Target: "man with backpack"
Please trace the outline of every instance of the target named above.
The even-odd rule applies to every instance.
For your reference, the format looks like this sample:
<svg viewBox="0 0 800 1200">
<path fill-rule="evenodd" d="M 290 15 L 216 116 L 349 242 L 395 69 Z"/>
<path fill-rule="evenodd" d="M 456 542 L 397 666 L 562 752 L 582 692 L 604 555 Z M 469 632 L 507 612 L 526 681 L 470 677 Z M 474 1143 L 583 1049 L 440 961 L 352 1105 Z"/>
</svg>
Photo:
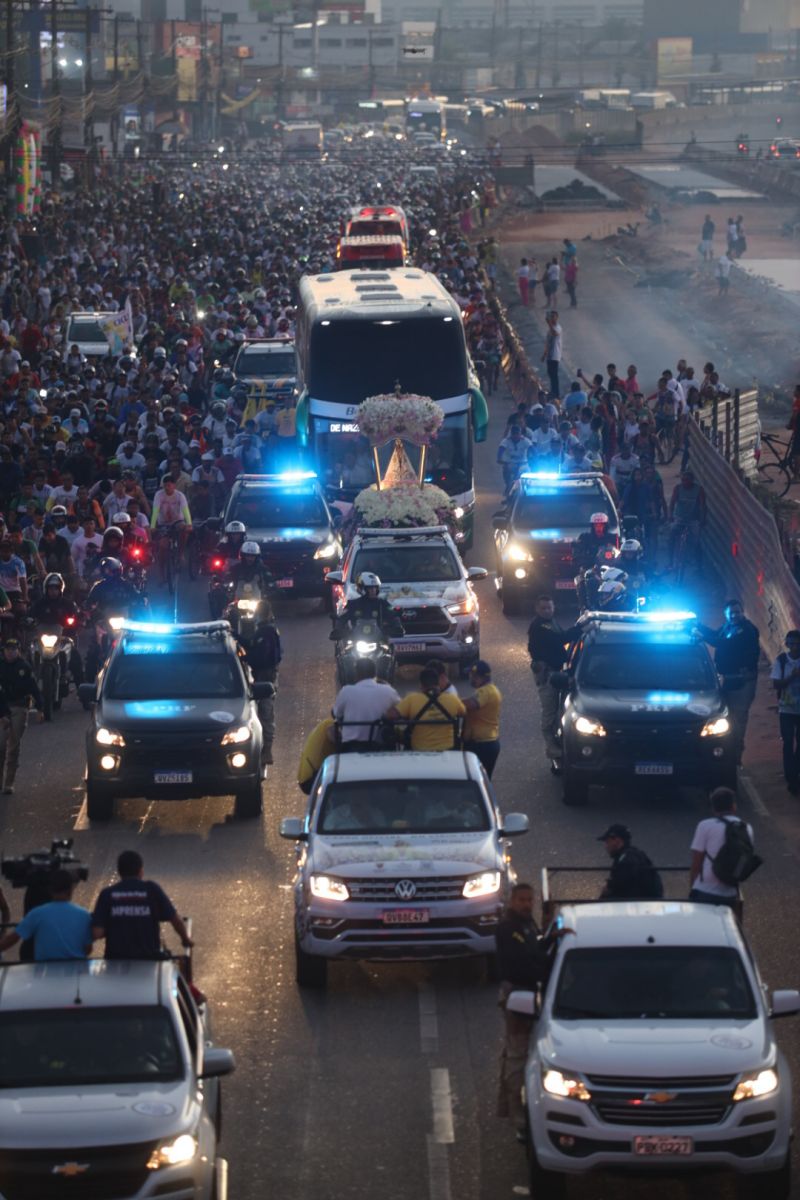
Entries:
<svg viewBox="0 0 800 1200">
<path fill-rule="evenodd" d="M 635 899 L 660 899 L 663 895 L 663 886 L 660 876 L 646 853 L 632 845 L 632 833 L 626 825 L 615 822 L 597 840 L 604 842 L 606 850 L 612 861 L 611 869 L 600 899 L 620 900 Z"/>
<path fill-rule="evenodd" d="M 728 906 L 733 908 L 737 906 L 739 885 L 753 873 L 761 863 L 753 848 L 753 828 L 736 815 L 736 795 L 730 788 L 720 787 L 711 793 L 712 817 L 700 821 L 695 831 L 691 845 L 690 891 L 689 899 L 694 902 Z"/>
</svg>

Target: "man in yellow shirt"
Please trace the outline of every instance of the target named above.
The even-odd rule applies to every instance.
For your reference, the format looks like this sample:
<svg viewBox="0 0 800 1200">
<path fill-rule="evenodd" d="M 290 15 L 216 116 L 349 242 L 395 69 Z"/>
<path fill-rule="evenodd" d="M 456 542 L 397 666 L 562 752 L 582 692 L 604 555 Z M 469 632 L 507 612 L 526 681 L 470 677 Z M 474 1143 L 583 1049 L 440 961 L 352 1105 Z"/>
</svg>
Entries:
<svg viewBox="0 0 800 1200">
<path fill-rule="evenodd" d="M 426 667 L 420 673 L 420 691 L 410 693 L 388 711 L 387 716 L 397 721 L 406 721 L 406 744 L 413 751 L 433 751 L 450 750 L 458 747 L 459 743 L 456 719 L 465 715 L 465 706 L 459 698 L 442 691 L 437 670 Z"/>
<path fill-rule="evenodd" d="M 298 783 L 301 789 L 306 795 L 310 794 L 311 788 L 317 773 L 325 758 L 334 753 L 336 748 L 333 739 L 335 722 L 333 718 L 325 718 L 317 724 L 309 734 L 303 748 L 298 769 Z"/>
<path fill-rule="evenodd" d="M 470 682 L 475 690 L 474 695 L 465 700 L 466 716 L 464 732 L 464 748 L 477 756 L 490 779 L 500 751 L 499 730 L 502 697 L 500 691 L 491 681 L 491 667 L 485 660 L 477 660 L 470 672 Z"/>
</svg>

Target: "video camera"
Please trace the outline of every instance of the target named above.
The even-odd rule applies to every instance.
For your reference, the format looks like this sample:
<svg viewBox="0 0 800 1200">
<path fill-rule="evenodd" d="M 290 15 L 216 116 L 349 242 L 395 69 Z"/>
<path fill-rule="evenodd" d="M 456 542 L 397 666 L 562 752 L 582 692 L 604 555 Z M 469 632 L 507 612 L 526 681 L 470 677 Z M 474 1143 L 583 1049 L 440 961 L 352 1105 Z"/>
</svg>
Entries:
<svg viewBox="0 0 800 1200">
<path fill-rule="evenodd" d="M 0 862 L 0 875 L 9 881 L 13 888 L 43 889 L 48 890 L 54 873 L 58 870 L 64 870 L 68 872 L 74 884 L 88 880 L 90 870 L 81 863 L 72 850 L 73 839 L 53 839 L 49 852 L 43 849 L 19 857 L 3 858 Z"/>
</svg>

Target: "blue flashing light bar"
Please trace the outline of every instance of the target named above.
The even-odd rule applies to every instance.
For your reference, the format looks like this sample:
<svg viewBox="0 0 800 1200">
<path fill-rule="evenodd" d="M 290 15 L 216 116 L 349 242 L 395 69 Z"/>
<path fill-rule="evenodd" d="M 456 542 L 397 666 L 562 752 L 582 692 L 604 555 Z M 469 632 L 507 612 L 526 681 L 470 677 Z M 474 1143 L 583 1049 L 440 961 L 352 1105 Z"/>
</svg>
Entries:
<svg viewBox="0 0 800 1200">
<path fill-rule="evenodd" d="M 174 631 L 174 625 L 165 623 L 160 623 L 144 622 L 125 619 L 121 625 L 121 629 L 127 632 L 132 632 L 159 635 L 168 635 Z"/>
<path fill-rule="evenodd" d="M 680 622 L 688 622 L 697 620 L 697 614 L 691 611 L 685 610 L 659 610 L 640 614 L 642 619 L 650 622 L 668 624 Z"/>
<path fill-rule="evenodd" d="M 304 471 L 294 470 L 292 471 L 286 471 L 279 473 L 277 478 L 286 483 L 307 481 L 318 478 L 316 472 L 310 471 Z"/>
<path fill-rule="evenodd" d="M 557 472 L 522 472 L 519 477 L 521 481 L 534 480 L 557 480 L 561 479 L 561 475 Z"/>
</svg>

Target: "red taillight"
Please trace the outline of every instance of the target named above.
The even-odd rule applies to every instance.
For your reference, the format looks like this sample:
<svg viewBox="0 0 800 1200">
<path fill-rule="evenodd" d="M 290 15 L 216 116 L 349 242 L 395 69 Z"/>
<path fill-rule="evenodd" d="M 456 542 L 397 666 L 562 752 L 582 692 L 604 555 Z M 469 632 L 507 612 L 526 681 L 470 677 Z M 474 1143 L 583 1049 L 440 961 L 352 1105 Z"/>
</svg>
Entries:
<svg viewBox="0 0 800 1200">
<path fill-rule="evenodd" d="M 212 569 L 221 569 L 223 566 L 223 560 L 220 558 L 216 558 L 212 560 Z"/>
<path fill-rule="evenodd" d="M 68 616 L 66 619 L 66 625 L 69 626 L 74 626 L 75 624 L 75 618 L 72 616 Z"/>
<path fill-rule="evenodd" d="M 137 559 L 141 558 L 142 554 L 141 548 L 136 547 L 131 550 L 132 557 Z"/>
</svg>

